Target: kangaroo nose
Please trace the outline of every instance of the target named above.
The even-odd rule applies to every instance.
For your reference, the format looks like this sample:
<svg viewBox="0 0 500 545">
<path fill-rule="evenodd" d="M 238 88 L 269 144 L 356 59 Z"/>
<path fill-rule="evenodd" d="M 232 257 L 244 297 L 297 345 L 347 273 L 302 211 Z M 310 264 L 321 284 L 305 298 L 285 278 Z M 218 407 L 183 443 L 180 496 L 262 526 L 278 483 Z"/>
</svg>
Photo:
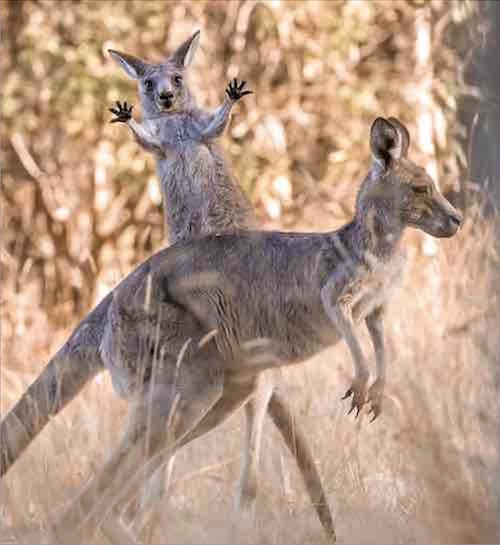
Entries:
<svg viewBox="0 0 500 545">
<path fill-rule="evenodd" d="M 159 94 L 159 98 L 163 101 L 168 101 L 172 100 L 174 96 L 173 92 L 167 91 L 163 91 Z"/>
<path fill-rule="evenodd" d="M 450 215 L 450 220 L 457 225 L 457 227 L 461 225 L 463 221 L 463 217 L 461 213 L 457 211 L 455 211 L 454 214 Z"/>
</svg>

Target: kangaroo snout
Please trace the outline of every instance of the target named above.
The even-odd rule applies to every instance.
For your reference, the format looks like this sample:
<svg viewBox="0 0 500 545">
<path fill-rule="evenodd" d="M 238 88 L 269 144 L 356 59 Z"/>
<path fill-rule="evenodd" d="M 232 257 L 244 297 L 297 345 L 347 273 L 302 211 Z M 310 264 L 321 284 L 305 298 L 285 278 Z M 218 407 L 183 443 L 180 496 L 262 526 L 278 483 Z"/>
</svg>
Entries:
<svg viewBox="0 0 500 545">
<path fill-rule="evenodd" d="M 454 208 L 453 212 L 448 215 L 449 230 L 448 232 L 449 234 L 444 236 L 452 236 L 456 233 L 463 222 L 463 217 L 461 213 L 455 209 Z"/>
<path fill-rule="evenodd" d="M 442 202 L 443 210 L 445 217 L 445 224 L 443 227 L 443 231 L 441 236 L 446 237 L 451 237 L 456 233 L 463 222 L 463 217 L 462 213 L 457 210 L 446 198 L 447 197 L 442 196 Z"/>
<path fill-rule="evenodd" d="M 460 227 L 463 221 L 463 217 L 461 213 L 456 210 L 455 210 L 453 214 L 449 216 L 450 220 L 452 223 L 457 225 L 457 227 Z"/>
<path fill-rule="evenodd" d="M 162 108 L 167 109 L 171 108 L 173 104 L 174 98 L 174 93 L 170 91 L 166 91 L 164 90 L 159 93 L 158 97 L 158 101 L 160 104 Z"/>
</svg>

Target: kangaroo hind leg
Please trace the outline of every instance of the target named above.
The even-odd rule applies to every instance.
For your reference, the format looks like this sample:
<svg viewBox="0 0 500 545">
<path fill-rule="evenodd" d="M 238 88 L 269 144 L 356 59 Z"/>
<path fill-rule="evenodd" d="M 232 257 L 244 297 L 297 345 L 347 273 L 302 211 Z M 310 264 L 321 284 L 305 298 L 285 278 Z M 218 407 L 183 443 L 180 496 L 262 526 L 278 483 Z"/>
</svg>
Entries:
<svg viewBox="0 0 500 545">
<path fill-rule="evenodd" d="M 243 450 L 243 462 L 240 479 L 235 504 L 236 510 L 241 513 L 244 519 L 251 519 L 255 522 L 255 505 L 258 492 L 259 478 L 259 471 L 262 436 L 265 415 L 268 409 L 268 405 L 273 391 L 273 384 L 268 378 L 265 372 L 258 377 L 254 394 L 245 405 L 246 425 L 246 429 L 245 442 Z"/>
<path fill-rule="evenodd" d="M 122 439 L 98 473 L 88 484 L 59 520 L 56 530 L 58 538 L 70 543 L 75 533 L 84 534 L 95 531 L 101 524 L 106 535 L 116 535 L 113 517 L 139 493 L 144 481 L 174 452 L 180 438 L 196 425 L 222 394 L 222 375 L 216 373 L 202 362 L 198 365 L 188 365 L 179 375 L 178 387 L 168 383 L 157 382 L 149 384 L 134 400 L 130 409 L 128 426 Z"/>
</svg>

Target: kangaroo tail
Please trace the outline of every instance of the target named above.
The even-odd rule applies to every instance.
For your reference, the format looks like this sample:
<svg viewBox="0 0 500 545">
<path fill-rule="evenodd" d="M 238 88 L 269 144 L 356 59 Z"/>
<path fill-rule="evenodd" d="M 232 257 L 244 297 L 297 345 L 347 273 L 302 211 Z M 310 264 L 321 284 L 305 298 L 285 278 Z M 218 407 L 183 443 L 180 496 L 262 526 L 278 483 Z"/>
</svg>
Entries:
<svg viewBox="0 0 500 545">
<path fill-rule="evenodd" d="M 60 412 L 83 388 L 104 367 L 99 352 L 99 346 L 109 306 L 112 300 L 112 294 L 108 294 L 74 331 L 70 338 L 48 364 L 15 405 L 2 420 L 0 424 L 0 478 L 3 477 L 51 418 Z"/>
<path fill-rule="evenodd" d="M 79 355 L 71 356 L 58 353 L 49 363 L 16 404 L 2 420 L 0 424 L 0 477 L 4 476 L 23 452 L 48 422 L 50 418 L 54 416 L 68 404 L 98 372 L 101 368 L 93 358 L 83 359 Z"/>
<path fill-rule="evenodd" d="M 280 432 L 291 453 L 296 459 L 299 468 L 302 474 L 310 499 L 327 534 L 333 544 L 336 540 L 336 536 L 333 519 L 320 476 L 315 463 L 312 453 L 309 448 L 307 440 L 300 427 L 295 426 L 293 416 L 278 392 L 274 390 L 269 403 L 268 411 L 274 423 Z"/>
</svg>

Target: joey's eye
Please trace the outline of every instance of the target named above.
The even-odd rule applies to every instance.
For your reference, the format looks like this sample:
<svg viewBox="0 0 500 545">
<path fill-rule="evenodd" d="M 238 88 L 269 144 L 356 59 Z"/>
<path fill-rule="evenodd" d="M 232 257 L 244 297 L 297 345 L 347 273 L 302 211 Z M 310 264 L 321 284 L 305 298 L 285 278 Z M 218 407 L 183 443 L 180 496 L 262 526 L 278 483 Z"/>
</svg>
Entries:
<svg viewBox="0 0 500 545">
<path fill-rule="evenodd" d="M 174 84 L 179 87 L 180 86 L 182 85 L 183 81 L 183 79 L 181 75 L 177 75 L 175 76 L 174 77 Z"/>
<path fill-rule="evenodd" d="M 150 80 L 146 80 L 144 83 L 145 88 L 147 91 L 151 91 L 153 87 L 153 82 Z"/>
</svg>

